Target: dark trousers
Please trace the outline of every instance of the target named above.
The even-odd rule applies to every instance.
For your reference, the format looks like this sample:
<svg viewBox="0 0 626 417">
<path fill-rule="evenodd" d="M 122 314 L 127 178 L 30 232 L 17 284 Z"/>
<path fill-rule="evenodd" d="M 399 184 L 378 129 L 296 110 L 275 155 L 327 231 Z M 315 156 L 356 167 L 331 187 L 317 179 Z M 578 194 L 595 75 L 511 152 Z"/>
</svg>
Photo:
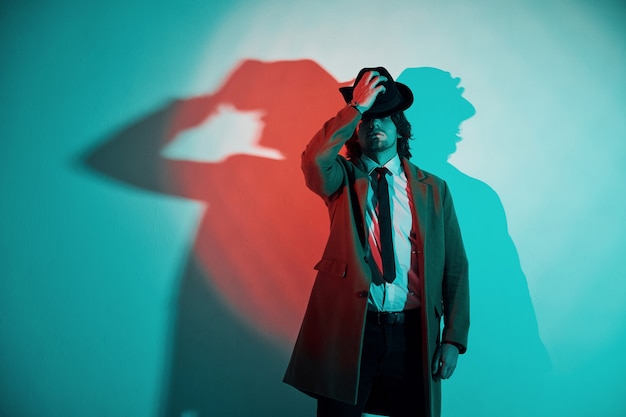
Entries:
<svg viewBox="0 0 626 417">
<path fill-rule="evenodd" d="M 397 417 L 419 417 L 423 415 L 423 369 L 421 361 L 421 331 L 418 309 L 405 314 L 405 322 L 401 324 L 382 324 L 369 315 L 366 322 L 361 362 L 357 404 L 353 405 L 323 397 L 318 399 L 317 417 L 361 417 L 367 403 L 369 412 Z M 385 404 L 383 408 L 378 404 Z"/>
</svg>

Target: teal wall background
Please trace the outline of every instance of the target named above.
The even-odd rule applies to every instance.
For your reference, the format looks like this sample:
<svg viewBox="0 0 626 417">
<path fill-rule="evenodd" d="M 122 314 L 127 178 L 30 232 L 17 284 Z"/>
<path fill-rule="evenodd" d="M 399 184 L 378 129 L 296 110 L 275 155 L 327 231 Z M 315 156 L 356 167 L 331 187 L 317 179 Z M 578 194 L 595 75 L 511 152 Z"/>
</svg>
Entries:
<svg viewBox="0 0 626 417">
<path fill-rule="evenodd" d="M 416 150 L 416 160 L 450 180 L 477 269 L 472 277 L 473 323 L 470 350 L 461 360 L 456 376 L 444 385 L 444 416 L 624 416 L 623 377 L 626 367 L 623 348 L 626 344 L 625 190 L 626 136 L 626 9 L 622 1 L 391 1 L 385 2 L 341 0 L 309 2 L 253 1 L 204 2 L 190 1 L 110 2 L 103 6 L 77 1 L 2 3 L 0 7 L 0 112 L 2 145 L 0 173 L 0 416 L 269 416 L 314 415 L 314 402 L 280 382 L 291 347 L 291 338 L 269 333 L 211 284 L 199 286 L 188 260 L 201 219 L 211 215 L 211 205 L 126 184 L 85 166 L 85 155 L 170 102 L 215 92 L 242 60 L 314 60 L 339 82 L 349 81 L 361 67 L 384 65 L 398 78 L 407 68 L 434 67 L 456 76 L 477 113 L 463 123 L 459 145 L 449 160 L 427 159 Z M 173 150 L 177 158 L 195 159 L 200 148 L 208 161 L 239 153 L 248 145 L 212 138 Z M 253 135 L 261 126 L 255 118 L 223 125 L 216 132 Z M 532 338 L 517 340 L 513 330 L 524 327 Z M 303 280 L 300 297 L 309 291 L 311 276 Z M 303 148 L 310 137 L 293 137 Z"/>
</svg>

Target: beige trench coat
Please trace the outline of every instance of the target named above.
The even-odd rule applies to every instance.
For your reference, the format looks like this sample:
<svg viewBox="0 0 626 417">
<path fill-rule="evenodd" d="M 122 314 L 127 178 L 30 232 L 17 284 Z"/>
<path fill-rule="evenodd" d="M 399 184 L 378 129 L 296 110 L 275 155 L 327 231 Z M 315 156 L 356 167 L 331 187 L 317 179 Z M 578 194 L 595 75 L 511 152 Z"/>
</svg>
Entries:
<svg viewBox="0 0 626 417">
<path fill-rule="evenodd" d="M 314 268 L 318 271 L 309 302 L 285 377 L 285 382 L 313 396 L 325 396 L 349 403 L 356 403 L 359 375 L 359 368 L 371 274 L 368 264 L 366 236 L 364 221 L 369 177 L 358 161 L 349 161 L 339 155 L 342 146 L 353 135 L 360 118 L 358 111 L 348 106 L 325 124 L 308 145 L 302 156 L 302 167 L 308 187 L 323 198 L 328 208 L 330 219 L 330 235 L 322 258 Z M 441 406 L 441 382 L 430 374 L 431 362 L 436 349 L 442 341 L 456 344 L 464 354 L 467 344 L 469 316 L 468 265 L 451 196 L 444 181 L 403 160 L 414 208 L 413 221 L 416 240 L 414 244 L 418 273 L 423 283 L 421 305 L 423 337 L 423 361 L 426 408 L 421 415 L 439 417 Z M 444 324 L 441 331 L 441 317 Z"/>
</svg>

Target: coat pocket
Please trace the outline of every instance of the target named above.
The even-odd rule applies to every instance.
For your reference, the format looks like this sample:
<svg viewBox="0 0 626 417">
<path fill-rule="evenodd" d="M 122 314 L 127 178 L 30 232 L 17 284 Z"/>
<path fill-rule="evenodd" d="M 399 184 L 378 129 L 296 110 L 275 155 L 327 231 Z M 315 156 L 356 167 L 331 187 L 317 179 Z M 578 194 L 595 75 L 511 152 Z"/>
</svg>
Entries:
<svg viewBox="0 0 626 417">
<path fill-rule="evenodd" d="M 324 258 L 315 265 L 314 269 L 324 273 L 341 277 L 346 277 L 347 263 L 340 260 L 327 258 Z"/>
</svg>

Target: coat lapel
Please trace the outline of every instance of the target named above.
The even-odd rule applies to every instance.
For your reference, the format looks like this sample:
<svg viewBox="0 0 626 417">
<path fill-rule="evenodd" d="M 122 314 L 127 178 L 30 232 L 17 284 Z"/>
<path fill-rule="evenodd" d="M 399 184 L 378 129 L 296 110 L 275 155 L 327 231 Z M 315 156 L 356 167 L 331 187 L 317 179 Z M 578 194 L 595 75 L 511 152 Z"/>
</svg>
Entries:
<svg viewBox="0 0 626 417">
<path fill-rule="evenodd" d="M 431 190 L 431 186 L 423 181 L 428 177 L 422 171 L 406 159 L 402 160 L 407 179 L 414 209 L 413 212 L 413 227 L 417 246 L 420 251 L 423 248 L 426 236 L 425 237 L 428 221 L 428 206 Z"/>
<path fill-rule="evenodd" d="M 364 249 L 367 249 L 367 233 L 365 221 L 365 214 L 367 206 L 367 199 L 370 181 L 370 179 L 360 158 L 355 161 L 355 184 L 354 186 L 359 206 L 361 228 L 360 233 L 361 243 Z"/>
</svg>

